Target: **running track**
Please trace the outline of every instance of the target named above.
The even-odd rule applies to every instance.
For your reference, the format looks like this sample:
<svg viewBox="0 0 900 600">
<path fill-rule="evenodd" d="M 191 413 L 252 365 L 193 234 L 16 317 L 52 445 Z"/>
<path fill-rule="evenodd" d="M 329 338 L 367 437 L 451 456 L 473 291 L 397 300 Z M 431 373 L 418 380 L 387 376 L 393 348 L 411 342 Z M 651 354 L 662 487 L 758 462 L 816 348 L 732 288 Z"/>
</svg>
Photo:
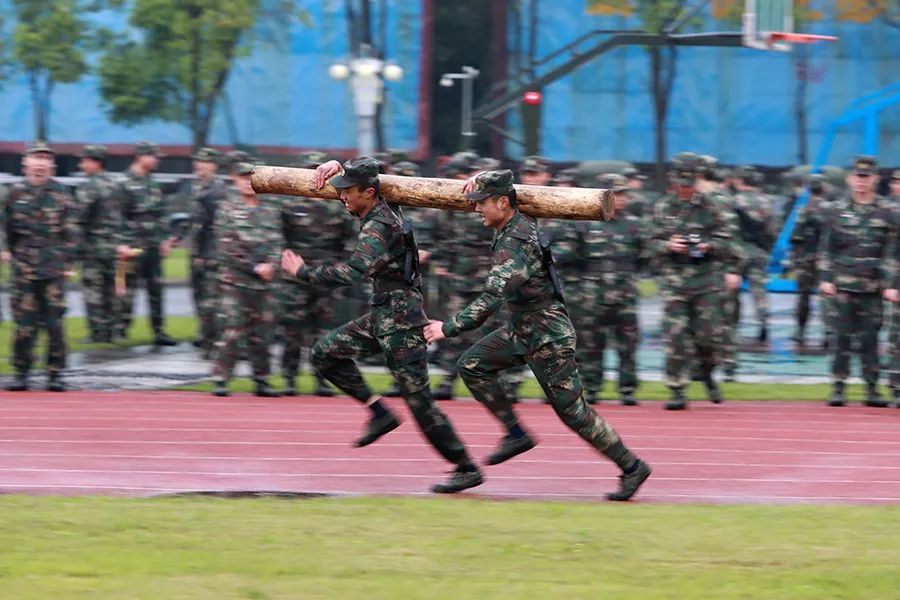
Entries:
<svg viewBox="0 0 900 600">
<path fill-rule="evenodd" d="M 263 399 L 241 395 L 220 399 L 204 394 L 180 392 L 31 394 L 0 393 L 0 493 L 145 496 L 192 491 L 255 490 L 334 494 L 421 495 L 449 469 L 423 441 L 401 401 L 390 402 L 405 419 L 402 427 L 366 449 L 350 448 L 368 413 L 346 398 Z M 900 503 L 900 409 L 832 408 L 810 403 L 728 403 L 718 406 L 696 400 L 688 411 L 670 414 L 656 402 L 633 408 L 599 404 L 598 409 L 615 425 L 624 439 L 654 466 L 654 473 L 637 498 L 645 502 Z M 548 406 L 530 403 L 519 407 L 524 423 L 541 442 L 537 449 L 486 471 L 487 483 L 471 491 L 473 496 L 496 498 L 596 500 L 616 486 L 615 469 L 561 424 Z M 498 427 L 482 407 L 473 402 L 442 402 L 473 454 L 480 459 L 487 455 L 501 436 Z"/>
</svg>

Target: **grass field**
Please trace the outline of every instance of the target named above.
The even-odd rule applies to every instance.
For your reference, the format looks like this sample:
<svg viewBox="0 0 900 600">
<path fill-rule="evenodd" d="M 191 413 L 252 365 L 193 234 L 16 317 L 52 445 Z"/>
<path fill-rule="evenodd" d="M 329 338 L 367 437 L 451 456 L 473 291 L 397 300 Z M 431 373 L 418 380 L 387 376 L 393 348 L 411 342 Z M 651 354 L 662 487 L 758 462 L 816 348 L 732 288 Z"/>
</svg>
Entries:
<svg viewBox="0 0 900 600">
<path fill-rule="evenodd" d="M 169 256 L 163 260 L 162 271 L 164 280 L 169 283 L 186 283 L 189 279 L 189 272 L 188 253 L 186 249 L 182 248 L 176 248 L 171 251 Z M 10 275 L 10 267 L 6 264 L 0 264 L 0 284 L 8 284 Z M 80 281 L 80 271 L 78 271 L 71 281 L 73 283 Z"/>
<path fill-rule="evenodd" d="M 610 505 L 581 503 L 495 502 L 461 499 L 353 499 L 275 500 L 63 498 L 0 496 L 0 597 L 20 600 L 58 598 L 236 599 L 313 598 L 331 599 L 468 598 L 600 599 L 778 598 L 783 599 L 896 598 L 900 585 L 900 507 Z"/>
</svg>

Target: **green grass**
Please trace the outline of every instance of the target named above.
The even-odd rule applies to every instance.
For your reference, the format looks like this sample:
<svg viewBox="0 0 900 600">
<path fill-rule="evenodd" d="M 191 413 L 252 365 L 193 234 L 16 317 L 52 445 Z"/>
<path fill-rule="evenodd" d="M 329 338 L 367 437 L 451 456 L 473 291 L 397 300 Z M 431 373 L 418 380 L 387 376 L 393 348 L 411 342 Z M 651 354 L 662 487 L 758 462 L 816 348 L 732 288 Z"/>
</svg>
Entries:
<svg viewBox="0 0 900 600">
<path fill-rule="evenodd" d="M 55 598 L 273 599 L 278 598 L 366 599 L 439 598 L 629 599 L 754 598 L 802 599 L 895 598 L 900 585 L 900 507 L 776 506 L 628 506 L 584 503 L 496 502 L 460 499 L 320 499 L 299 501 L 273 500 L 64 498 L 0 496 L 0 597 L 21 600 Z"/>
<path fill-rule="evenodd" d="M 176 248 L 171 251 L 169 256 L 163 260 L 162 271 L 164 281 L 170 284 L 177 283 L 185 283 L 189 281 L 190 276 L 188 255 L 188 251 L 183 248 Z M 0 284 L 8 284 L 10 275 L 10 268 L 8 264 L 0 263 Z M 80 280 L 80 269 L 69 282 L 77 284 Z"/>
</svg>

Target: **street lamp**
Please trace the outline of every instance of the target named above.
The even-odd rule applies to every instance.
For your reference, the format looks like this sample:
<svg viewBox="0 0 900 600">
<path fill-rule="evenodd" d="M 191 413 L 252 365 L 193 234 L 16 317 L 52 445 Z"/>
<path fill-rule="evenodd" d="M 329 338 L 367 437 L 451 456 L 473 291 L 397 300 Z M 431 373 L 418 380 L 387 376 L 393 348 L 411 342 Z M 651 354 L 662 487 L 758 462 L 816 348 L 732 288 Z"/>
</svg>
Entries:
<svg viewBox="0 0 900 600">
<path fill-rule="evenodd" d="M 403 70 L 399 65 L 386 62 L 374 56 L 370 45 L 362 44 L 358 56 L 352 58 L 348 63 L 340 62 L 331 65 L 328 70 L 330 78 L 341 80 L 349 78 L 354 101 L 354 111 L 358 121 L 358 151 L 360 155 L 370 155 L 374 153 L 376 144 L 375 131 L 375 122 L 378 104 L 382 102 L 382 93 L 385 79 L 395 82 L 403 78 Z"/>
<path fill-rule="evenodd" d="M 443 87 L 453 87 L 455 79 L 462 80 L 461 132 L 463 143 L 463 150 L 470 149 L 474 140 L 475 133 L 472 129 L 473 84 L 474 80 L 480 74 L 479 70 L 469 66 L 463 66 L 461 73 L 444 73 L 441 77 L 439 84 Z"/>
</svg>

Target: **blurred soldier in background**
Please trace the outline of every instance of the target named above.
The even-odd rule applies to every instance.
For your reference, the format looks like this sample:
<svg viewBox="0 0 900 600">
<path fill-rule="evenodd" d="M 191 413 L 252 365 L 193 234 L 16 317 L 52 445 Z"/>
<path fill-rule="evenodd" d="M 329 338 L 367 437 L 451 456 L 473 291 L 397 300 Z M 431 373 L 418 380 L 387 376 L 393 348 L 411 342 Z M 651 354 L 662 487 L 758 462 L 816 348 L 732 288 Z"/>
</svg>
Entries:
<svg viewBox="0 0 900 600">
<path fill-rule="evenodd" d="M 876 194 L 879 179 L 876 160 L 869 155 L 856 158 L 846 180 L 849 190 L 848 195 L 832 204 L 825 218 L 820 249 L 820 293 L 834 299 L 837 316 L 836 327 L 836 348 L 833 365 L 834 389 L 828 405 L 841 407 L 846 403 L 845 382 L 850 374 L 851 341 L 854 334 L 858 335 L 863 378 L 867 385 L 865 406 L 886 407 L 877 386 L 880 372 L 878 338 L 883 319 L 883 291 L 892 288 L 892 244 L 896 243 L 897 234 L 896 209 L 889 200 Z"/>
<path fill-rule="evenodd" d="M 890 383 L 896 408 L 900 408 L 900 293 L 885 293 L 886 298 L 893 303 L 889 339 L 889 346 L 892 350 L 890 362 Z M 891 196 L 894 204 L 896 220 L 895 229 L 900 229 L 900 169 L 894 169 L 890 182 Z M 900 233 L 896 233 L 895 237 L 894 276 L 891 288 L 895 290 L 900 289 Z"/>
<path fill-rule="evenodd" d="M 28 376 L 32 365 L 34 344 L 40 327 L 46 328 L 48 341 L 46 362 L 49 391 L 61 392 L 67 389 L 61 376 L 66 362 L 66 347 L 64 325 L 65 304 L 64 280 L 73 273 L 78 244 L 78 216 L 75 204 L 65 187 L 51 179 L 55 169 L 55 157 L 52 149 L 39 141 L 27 149 L 22 161 L 24 181 L 14 184 L 10 189 L 4 206 L 3 225 L 12 262 L 12 312 L 15 323 L 12 365 L 15 371 L 14 381 L 6 388 L 10 391 L 23 391 L 29 388 Z"/>
<path fill-rule="evenodd" d="M 136 145 L 134 160 L 125 174 L 122 208 L 123 222 L 123 244 L 131 249 L 132 253 L 120 253 L 120 257 L 132 260 L 131 268 L 126 277 L 126 291 L 121 303 L 122 311 L 120 318 L 118 335 L 125 338 L 132 321 L 134 298 L 139 280 L 146 286 L 155 346 L 174 346 L 177 342 L 163 332 L 163 290 L 161 280 L 162 259 L 169 254 L 170 246 L 166 238 L 165 208 L 161 187 L 150 175 L 158 166 L 161 153 L 157 144 L 141 142 Z"/>
<path fill-rule="evenodd" d="M 107 151 L 105 147 L 96 145 L 84 146 L 78 166 L 88 179 L 75 191 L 80 215 L 81 241 L 81 257 L 83 261 L 82 284 L 90 342 L 111 343 L 118 324 L 117 317 L 120 313 L 115 287 L 116 257 L 120 245 L 123 227 L 121 209 L 123 192 L 121 184 L 106 171 Z"/>
<path fill-rule="evenodd" d="M 646 195 L 643 190 L 646 176 L 640 173 L 636 168 L 629 166 L 624 169 L 622 174 L 626 179 L 629 190 L 628 195 L 628 200 L 625 209 L 629 214 L 642 218 L 652 213 L 652 208 Z"/>
<path fill-rule="evenodd" d="M 257 396 L 272 397 L 280 395 L 268 385 L 271 334 L 274 321 L 274 293 L 273 288 L 281 247 L 280 223 L 278 207 L 273 203 L 263 201 L 255 194 L 250 183 L 253 165 L 249 163 L 237 163 L 231 166 L 232 187 L 228 191 L 228 199 L 216 214 L 215 230 L 217 237 L 218 273 L 222 334 L 215 346 L 213 375 L 215 383 L 214 396 L 228 396 L 229 392 L 227 385 L 237 361 L 239 340 L 246 340 Z"/>
<path fill-rule="evenodd" d="M 7 248 L 4 220 L 5 208 L 6 201 L 8 194 L 8 189 L 4 186 L 0 186 L 0 281 L 2 281 L 2 277 L 4 273 L 5 267 L 11 260 L 11 256 Z M 0 296 L 0 324 L 3 324 L 3 305 L 2 296 Z M 3 288 L 2 283 L 0 285 L 0 292 Z"/>
</svg>

